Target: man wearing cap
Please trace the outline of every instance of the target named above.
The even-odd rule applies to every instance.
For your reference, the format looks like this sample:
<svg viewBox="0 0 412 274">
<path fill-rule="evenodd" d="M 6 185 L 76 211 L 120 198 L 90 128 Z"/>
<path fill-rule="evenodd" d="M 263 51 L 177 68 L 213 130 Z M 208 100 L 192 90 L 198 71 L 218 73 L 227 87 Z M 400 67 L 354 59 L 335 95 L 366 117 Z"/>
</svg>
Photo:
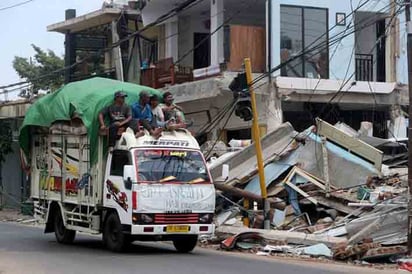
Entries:
<svg viewBox="0 0 412 274">
<path fill-rule="evenodd" d="M 135 133 L 138 131 L 137 122 L 132 119 L 132 114 L 131 109 L 125 102 L 125 97 L 127 97 L 127 94 L 121 91 L 117 91 L 114 95 L 114 102 L 110 105 L 102 109 L 99 114 L 99 118 L 100 130 L 105 131 L 108 127 L 109 131 L 109 150 L 112 150 L 115 144 L 117 132 L 121 128 L 125 129 L 129 127 L 133 129 Z M 104 120 L 107 117 L 109 121 L 109 127 L 106 126 Z"/>
</svg>

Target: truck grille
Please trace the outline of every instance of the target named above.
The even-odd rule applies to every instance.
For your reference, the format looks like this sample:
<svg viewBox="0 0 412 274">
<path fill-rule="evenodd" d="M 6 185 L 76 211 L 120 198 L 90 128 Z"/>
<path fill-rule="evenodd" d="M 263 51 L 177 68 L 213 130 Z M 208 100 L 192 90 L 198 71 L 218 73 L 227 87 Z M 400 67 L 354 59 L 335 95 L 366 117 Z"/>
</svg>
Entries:
<svg viewBox="0 0 412 274">
<path fill-rule="evenodd" d="M 199 222 L 199 214 L 195 213 L 181 214 L 162 214 L 158 213 L 160 214 L 155 214 L 154 219 L 154 223 L 157 224 L 195 224 Z"/>
</svg>

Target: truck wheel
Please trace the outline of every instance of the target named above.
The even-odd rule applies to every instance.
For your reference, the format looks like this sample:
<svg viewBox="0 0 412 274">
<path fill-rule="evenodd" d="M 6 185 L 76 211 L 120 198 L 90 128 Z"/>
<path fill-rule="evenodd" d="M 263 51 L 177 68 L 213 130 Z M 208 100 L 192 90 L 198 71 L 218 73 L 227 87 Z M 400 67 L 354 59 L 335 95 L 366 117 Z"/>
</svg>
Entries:
<svg viewBox="0 0 412 274">
<path fill-rule="evenodd" d="M 176 238 L 173 240 L 173 244 L 177 251 L 181 253 L 187 253 L 192 251 L 195 247 L 197 243 L 198 239 L 198 237 L 196 236 L 187 236 L 183 237 L 180 237 Z"/>
<path fill-rule="evenodd" d="M 65 244 L 71 244 L 74 240 L 76 232 L 77 231 L 67 229 L 64 225 L 63 219 L 62 216 L 61 211 L 62 210 L 58 209 L 55 211 L 54 218 L 54 227 L 55 235 L 57 242 Z"/>
<path fill-rule="evenodd" d="M 103 239 L 105 244 L 108 249 L 115 252 L 119 252 L 123 251 L 126 246 L 129 242 L 126 236 L 122 231 L 122 226 L 118 217 L 116 213 L 110 213 L 106 220 L 105 225 L 103 231 Z"/>
</svg>

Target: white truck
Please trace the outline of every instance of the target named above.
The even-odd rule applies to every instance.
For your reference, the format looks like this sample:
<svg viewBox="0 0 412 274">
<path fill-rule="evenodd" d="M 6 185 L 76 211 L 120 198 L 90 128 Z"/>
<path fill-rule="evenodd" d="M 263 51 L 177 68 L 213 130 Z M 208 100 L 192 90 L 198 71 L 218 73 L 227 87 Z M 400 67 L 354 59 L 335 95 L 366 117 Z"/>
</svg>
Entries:
<svg viewBox="0 0 412 274">
<path fill-rule="evenodd" d="M 155 139 L 146 132 L 144 136 L 136 138 L 132 130 L 128 129 L 121 135 L 112 152 L 104 154 L 103 140 L 104 136 L 100 136 L 91 142 L 98 142 L 97 147 L 98 160 L 96 164 L 91 164 L 89 152 L 90 147 L 88 135 L 82 128 L 56 123 L 49 128 L 36 131 L 32 134 L 30 148 L 31 196 L 34 202 L 35 216 L 46 222 L 45 233 L 54 232 L 58 243 L 70 243 L 74 240 L 76 231 L 98 234 L 102 233 L 104 242 L 107 248 L 113 251 L 121 251 L 125 246 L 134 241 L 172 241 L 178 252 L 191 252 L 196 245 L 199 235 L 214 233 L 215 189 L 204 159 L 197 142 L 188 131 L 184 129 L 165 131 L 159 139 Z"/>
</svg>

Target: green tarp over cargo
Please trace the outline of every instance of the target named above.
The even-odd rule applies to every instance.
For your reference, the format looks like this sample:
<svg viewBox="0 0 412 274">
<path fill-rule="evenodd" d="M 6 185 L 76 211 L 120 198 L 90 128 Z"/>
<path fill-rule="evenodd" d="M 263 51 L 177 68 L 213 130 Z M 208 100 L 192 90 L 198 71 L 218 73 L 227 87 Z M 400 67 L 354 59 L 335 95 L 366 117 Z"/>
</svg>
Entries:
<svg viewBox="0 0 412 274">
<path fill-rule="evenodd" d="M 91 79 L 70 83 L 53 93 L 45 96 L 36 101 L 27 111 L 23 124 L 20 130 L 19 142 L 21 147 L 27 156 L 29 153 L 29 142 L 30 126 L 50 127 L 54 121 L 70 120 L 75 112 L 82 120 L 87 129 L 91 145 L 90 150 L 90 156 L 92 164 L 97 161 L 97 141 L 99 124 L 98 121 L 98 114 L 101 109 L 113 102 L 114 94 L 116 91 L 121 90 L 127 94 L 126 102 L 130 105 L 138 100 L 139 92 L 146 91 L 151 95 L 155 94 L 161 96 L 160 92 L 151 88 L 130 83 L 127 83 L 109 79 L 96 77 Z"/>
</svg>

